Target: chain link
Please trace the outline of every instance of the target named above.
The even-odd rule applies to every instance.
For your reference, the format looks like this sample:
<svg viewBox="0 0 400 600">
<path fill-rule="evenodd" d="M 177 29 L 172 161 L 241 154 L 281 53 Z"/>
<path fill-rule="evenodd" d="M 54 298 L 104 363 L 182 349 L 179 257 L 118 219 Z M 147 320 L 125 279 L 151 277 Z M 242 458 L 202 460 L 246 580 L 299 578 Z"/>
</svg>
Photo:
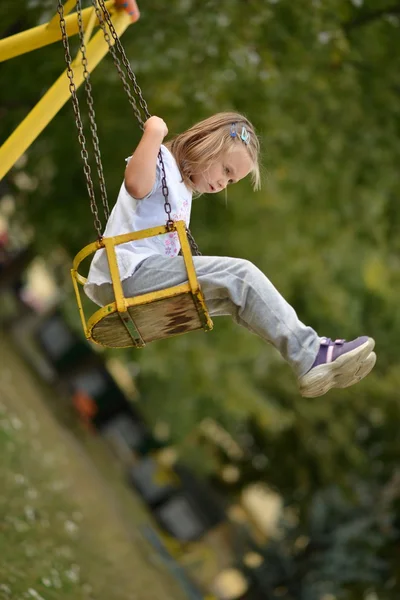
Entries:
<svg viewBox="0 0 400 600">
<path fill-rule="evenodd" d="M 99 240 L 102 236 L 102 225 L 98 213 L 95 197 L 93 182 L 91 178 L 91 171 L 88 159 L 88 153 L 86 147 L 86 139 L 83 131 L 83 127 L 79 105 L 79 102 L 77 97 L 73 71 L 71 65 L 72 61 L 70 51 L 68 38 L 66 30 L 66 24 L 64 16 L 64 10 L 62 0 L 58 0 L 58 4 L 57 8 L 60 19 L 60 25 L 65 55 L 65 59 L 67 66 L 67 74 L 69 81 L 69 89 L 71 96 L 75 118 L 75 121 L 78 132 L 78 138 L 81 148 L 81 154 L 88 193 L 89 194 L 91 211 L 94 217 L 94 224 Z"/>
<path fill-rule="evenodd" d="M 186 226 L 186 231 L 192 253 L 195 256 L 201 256 L 202 254 L 189 228 L 187 227 Z"/>
<path fill-rule="evenodd" d="M 80 42 L 80 50 L 82 57 L 81 61 L 83 69 L 83 73 L 85 84 L 86 98 L 93 146 L 102 201 L 105 219 L 108 220 L 110 213 L 107 196 L 107 193 L 101 157 L 100 147 L 97 132 L 97 126 L 95 118 L 94 102 L 92 94 L 92 88 L 90 80 L 90 74 L 88 70 L 88 62 L 86 54 L 86 48 L 84 38 L 84 31 L 82 19 L 82 11 L 81 0 L 77 0 L 76 7 L 77 7 L 78 23 Z"/>
</svg>

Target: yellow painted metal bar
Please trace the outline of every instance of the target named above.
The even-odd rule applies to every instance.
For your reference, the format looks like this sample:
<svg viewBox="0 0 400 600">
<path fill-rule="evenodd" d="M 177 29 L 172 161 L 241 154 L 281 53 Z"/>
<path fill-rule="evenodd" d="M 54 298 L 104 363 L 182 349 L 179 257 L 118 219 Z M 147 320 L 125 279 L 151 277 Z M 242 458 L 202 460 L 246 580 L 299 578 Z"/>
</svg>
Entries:
<svg viewBox="0 0 400 600">
<path fill-rule="evenodd" d="M 104 248 L 104 244 L 103 241 L 97 241 L 89 244 L 79 251 L 77 255 L 74 257 L 73 264 L 73 268 L 76 272 L 79 266 L 83 260 L 101 248 Z"/>
<path fill-rule="evenodd" d="M 77 272 L 73 269 L 71 269 L 71 275 L 76 296 L 78 307 L 83 329 L 85 336 L 89 339 L 89 335 L 85 317 L 79 288 L 77 280 Z"/>
<path fill-rule="evenodd" d="M 171 229 L 166 226 L 167 225 L 158 226 L 138 231 L 119 235 L 108 239 L 114 240 L 114 245 L 118 245 L 132 241 L 145 238 L 154 237 L 172 231 L 177 231 L 176 225 L 179 223 L 185 223 L 182 221 L 176 221 Z"/>
<path fill-rule="evenodd" d="M 114 244 L 112 237 L 103 239 L 105 246 L 112 283 L 114 292 L 115 300 L 118 312 L 122 313 L 127 311 L 126 302 L 124 295 L 120 278 L 119 270 L 116 255 Z"/>
<path fill-rule="evenodd" d="M 199 318 L 204 328 L 209 330 L 213 329 L 213 323 L 209 315 L 207 307 L 197 278 L 192 255 L 186 232 L 185 222 L 179 220 L 176 225 L 181 246 L 189 283 Z"/>
<path fill-rule="evenodd" d="M 114 246 L 137 240 L 156 236 L 167 233 L 172 230 L 165 225 L 162 225 L 138 231 L 111 237 L 105 238 L 89 244 L 82 249 L 80 251 L 75 257 L 73 261 L 73 267 L 77 272 L 81 262 L 91 254 L 96 252 L 98 250 L 105 247 L 105 240 L 111 240 Z M 178 221 L 175 224 L 181 223 L 184 231 L 184 221 Z M 84 284 L 87 280 L 81 276 L 80 276 Z M 173 226 L 172 231 L 177 231 L 177 227 Z"/>
<path fill-rule="evenodd" d="M 12 134 L 0 149 L 0 179 L 4 176 L 52 119 L 54 116 L 70 97 L 67 76 L 64 72 Z M 108 45 L 104 39 L 102 31 L 98 31 L 90 41 L 87 47 L 88 70 L 92 71 L 108 51 Z M 124 11 L 117 11 L 113 17 L 113 23 L 118 35 L 122 34 L 131 22 L 128 14 Z M 83 82 L 83 71 L 81 63 L 75 70 L 75 84 L 77 88 Z"/>
<path fill-rule="evenodd" d="M 176 286 L 152 292 L 131 298 L 126 299 L 126 303 L 128 307 L 151 303 L 155 301 L 176 296 L 185 293 L 191 293 L 190 287 L 188 283 L 184 283 Z"/>
<path fill-rule="evenodd" d="M 0 40 L 0 62 L 2 62 L 22 54 L 24 54 L 55 42 L 61 39 L 61 31 L 58 23 L 59 15 L 57 13 L 50 22 L 19 33 Z M 77 17 L 76 12 L 65 17 L 66 25 L 69 37 L 79 32 Z M 94 11 L 92 6 L 81 11 L 83 23 L 85 29 Z M 114 0 L 107 0 L 106 6 L 110 13 L 114 7 Z M 69 6 L 67 1 L 66 7 Z"/>
<path fill-rule="evenodd" d="M 83 287 L 86 284 L 87 280 L 88 279 L 84 277 L 79 274 L 80 273 L 75 272 L 75 277 L 78 283 L 82 285 Z"/>
<path fill-rule="evenodd" d="M 191 290 L 194 295 L 199 291 L 199 287 L 194 266 L 193 259 L 189 243 L 187 238 L 185 224 L 182 220 L 176 223 L 176 227 L 178 234 L 186 269 Z"/>
</svg>

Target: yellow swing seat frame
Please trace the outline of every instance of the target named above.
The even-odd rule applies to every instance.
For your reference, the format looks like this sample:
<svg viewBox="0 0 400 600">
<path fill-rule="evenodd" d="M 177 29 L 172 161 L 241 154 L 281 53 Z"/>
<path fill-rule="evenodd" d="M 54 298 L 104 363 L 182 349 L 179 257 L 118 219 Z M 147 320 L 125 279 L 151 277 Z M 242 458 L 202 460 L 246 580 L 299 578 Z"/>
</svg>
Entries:
<svg viewBox="0 0 400 600">
<path fill-rule="evenodd" d="M 75 256 L 71 273 L 82 323 L 86 338 L 100 345 L 113 348 L 136 347 L 143 347 L 146 343 L 200 329 L 208 331 L 214 327 L 197 279 L 184 221 L 176 221 L 170 226 L 161 226 L 112 237 L 107 237 L 86 246 Z M 177 232 L 187 273 L 187 282 L 168 288 L 129 298 L 124 297 L 116 256 L 115 246 L 132 241 L 164 234 L 173 231 Z M 88 279 L 79 274 L 78 269 L 83 260 L 101 248 L 105 249 L 107 256 L 114 293 L 115 301 L 99 309 L 86 321 L 83 308 L 79 284 L 84 285 Z"/>
</svg>

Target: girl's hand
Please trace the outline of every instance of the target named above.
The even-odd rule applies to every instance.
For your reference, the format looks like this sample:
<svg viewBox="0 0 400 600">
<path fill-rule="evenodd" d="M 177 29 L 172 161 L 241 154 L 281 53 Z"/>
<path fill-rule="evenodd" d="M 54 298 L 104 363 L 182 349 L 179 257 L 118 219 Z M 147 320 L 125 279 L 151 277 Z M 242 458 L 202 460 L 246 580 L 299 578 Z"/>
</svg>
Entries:
<svg viewBox="0 0 400 600">
<path fill-rule="evenodd" d="M 144 131 L 159 134 L 162 141 L 168 133 L 168 128 L 164 120 L 156 116 L 151 116 L 144 124 Z"/>
</svg>

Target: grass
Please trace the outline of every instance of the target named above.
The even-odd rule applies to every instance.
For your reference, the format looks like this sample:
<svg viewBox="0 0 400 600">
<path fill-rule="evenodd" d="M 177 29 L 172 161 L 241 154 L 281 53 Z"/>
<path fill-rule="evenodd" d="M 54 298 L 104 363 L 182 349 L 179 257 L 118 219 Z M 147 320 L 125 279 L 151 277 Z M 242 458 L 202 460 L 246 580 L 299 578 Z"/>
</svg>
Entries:
<svg viewBox="0 0 400 600">
<path fill-rule="evenodd" d="M 51 396 L 51 391 L 37 381 L 17 355 L 9 341 L 2 336 L 0 343 L 0 599 L 73 600 L 182 600 L 184 594 L 139 533 L 138 526 L 150 520 L 138 498 L 125 486 L 113 460 L 101 440 L 81 432 L 80 441 L 67 431 L 48 407 L 48 402 L 57 403 L 61 399 Z"/>
</svg>

